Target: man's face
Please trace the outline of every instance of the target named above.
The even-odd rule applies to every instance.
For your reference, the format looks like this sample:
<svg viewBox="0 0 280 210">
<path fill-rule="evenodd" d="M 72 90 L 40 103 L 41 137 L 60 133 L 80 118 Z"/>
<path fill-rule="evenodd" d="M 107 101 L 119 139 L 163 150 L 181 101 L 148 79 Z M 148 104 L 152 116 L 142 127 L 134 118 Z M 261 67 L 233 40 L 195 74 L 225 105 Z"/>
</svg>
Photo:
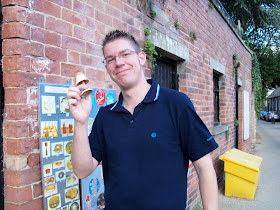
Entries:
<svg viewBox="0 0 280 210">
<path fill-rule="evenodd" d="M 146 60 L 146 56 L 144 52 L 136 52 L 132 44 L 129 40 L 125 39 L 118 39 L 107 43 L 104 47 L 104 55 L 106 62 L 105 66 L 109 75 L 114 82 L 123 90 L 128 89 L 136 85 L 140 81 L 141 77 L 145 77 L 141 66 L 145 65 Z"/>
</svg>

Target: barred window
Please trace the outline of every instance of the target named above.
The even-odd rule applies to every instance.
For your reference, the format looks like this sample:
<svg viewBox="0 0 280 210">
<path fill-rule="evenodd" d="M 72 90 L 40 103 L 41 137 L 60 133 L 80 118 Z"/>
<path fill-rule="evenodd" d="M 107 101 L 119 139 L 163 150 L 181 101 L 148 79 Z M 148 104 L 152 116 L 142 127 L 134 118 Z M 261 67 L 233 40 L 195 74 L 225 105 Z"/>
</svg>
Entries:
<svg viewBox="0 0 280 210">
<path fill-rule="evenodd" d="M 214 126 L 216 126 L 220 124 L 220 114 L 219 99 L 220 101 L 219 96 L 219 75 L 215 73 L 213 75 L 213 84 L 214 100 Z"/>
</svg>

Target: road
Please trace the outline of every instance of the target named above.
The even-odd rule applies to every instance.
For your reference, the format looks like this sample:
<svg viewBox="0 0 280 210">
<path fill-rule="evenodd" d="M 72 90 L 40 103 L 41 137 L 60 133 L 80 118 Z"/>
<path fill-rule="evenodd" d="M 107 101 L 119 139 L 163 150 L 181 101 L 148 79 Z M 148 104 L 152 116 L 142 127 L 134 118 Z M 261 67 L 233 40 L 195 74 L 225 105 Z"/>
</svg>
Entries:
<svg viewBox="0 0 280 210">
<path fill-rule="evenodd" d="M 259 156 L 263 158 L 263 160 L 260 177 L 254 200 L 245 199 L 241 198 L 229 197 L 224 196 L 223 192 L 219 192 L 219 209 L 222 210 L 224 209 L 229 210 L 231 209 L 236 210 L 236 209 L 241 210 L 280 210 L 280 122 L 276 122 L 275 124 L 271 124 L 271 122 L 261 121 L 263 120 L 258 120 L 257 125 L 257 138 L 254 150 L 252 150 L 253 154 Z"/>
</svg>

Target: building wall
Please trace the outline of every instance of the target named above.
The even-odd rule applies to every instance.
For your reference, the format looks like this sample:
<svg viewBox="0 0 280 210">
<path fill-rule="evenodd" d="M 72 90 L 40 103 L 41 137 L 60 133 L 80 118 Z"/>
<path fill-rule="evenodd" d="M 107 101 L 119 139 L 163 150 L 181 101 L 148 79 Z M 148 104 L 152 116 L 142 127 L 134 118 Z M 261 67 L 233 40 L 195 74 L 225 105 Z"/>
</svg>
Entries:
<svg viewBox="0 0 280 210">
<path fill-rule="evenodd" d="M 3 129 L 5 169 L 4 173 L 5 185 L 5 209 L 41 209 L 43 205 L 41 184 L 39 135 L 38 118 L 38 88 L 39 78 L 43 77 L 47 83 L 65 84 L 68 79 L 73 85 L 73 77 L 78 70 L 84 72 L 90 80 L 91 86 L 102 88 L 117 88 L 106 73 L 102 60 L 101 42 L 107 32 L 116 28 L 125 30 L 133 34 L 143 47 L 145 42 L 144 28 L 148 27 L 170 39 L 177 46 L 185 46 L 174 53 L 170 52 L 170 56 L 178 54 L 187 54 L 186 58 L 180 59 L 179 80 L 179 89 L 190 97 L 198 113 L 212 133 L 215 129 L 213 123 L 214 118 L 213 95 L 213 73 L 216 63 L 224 71 L 220 84 L 220 112 L 221 124 L 229 129 L 214 136 L 220 147 L 212 153 L 213 160 L 219 183 L 223 177 L 223 163 L 217 158 L 229 149 L 235 146 L 235 94 L 232 58 L 235 53 L 239 56 L 242 65 L 238 70 L 238 77 L 242 80 L 242 85 L 239 89 L 239 148 L 247 152 L 251 151 L 251 134 L 248 140 L 243 141 L 243 92 L 248 91 L 251 98 L 251 54 L 244 46 L 215 7 L 207 0 L 194 1 L 180 0 L 176 1 L 166 0 L 164 5 L 161 0 L 153 0 L 153 7 L 157 12 L 157 16 L 154 20 L 137 9 L 138 0 L 97 0 L 93 1 L 77 0 L 42 0 L 38 1 L 18 0 L 2 0 L 3 28 L 2 32 L 3 46 L 3 63 L 2 67 L 5 92 L 5 108 Z M 192 209 L 200 200 L 198 181 L 195 170 L 191 164 L 188 179 L 188 209 Z M 190 38 L 190 32 L 195 32 L 197 37 L 196 41 Z M 180 30 L 174 27 L 175 20 L 179 20 Z M 149 70 L 145 70 L 148 78 L 151 74 Z M 211 65 L 210 59 L 215 61 L 215 65 Z M 250 116 L 253 116 L 253 111 L 250 107 Z"/>
</svg>

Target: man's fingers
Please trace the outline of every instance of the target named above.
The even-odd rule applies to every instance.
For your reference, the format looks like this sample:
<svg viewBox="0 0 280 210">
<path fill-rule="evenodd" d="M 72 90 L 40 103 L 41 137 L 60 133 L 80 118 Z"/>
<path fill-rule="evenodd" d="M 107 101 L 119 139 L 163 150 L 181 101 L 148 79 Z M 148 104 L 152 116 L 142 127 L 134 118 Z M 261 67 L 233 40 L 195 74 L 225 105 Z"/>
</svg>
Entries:
<svg viewBox="0 0 280 210">
<path fill-rule="evenodd" d="M 73 98 L 79 101 L 81 98 L 81 91 L 76 87 L 69 87 L 69 89 L 67 95 L 68 100 Z"/>
<path fill-rule="evenodd" d="M 82 84 L 77 86 L 77 87 L 80 91 L 90 88 L 89 82 L 88 84 Z"/>
<path fill-rule="evenodd" d="M 68 99 L 69 108 L 70 107 L 77 106 L 77 100 L 75 99 Z"/>
</svg>

